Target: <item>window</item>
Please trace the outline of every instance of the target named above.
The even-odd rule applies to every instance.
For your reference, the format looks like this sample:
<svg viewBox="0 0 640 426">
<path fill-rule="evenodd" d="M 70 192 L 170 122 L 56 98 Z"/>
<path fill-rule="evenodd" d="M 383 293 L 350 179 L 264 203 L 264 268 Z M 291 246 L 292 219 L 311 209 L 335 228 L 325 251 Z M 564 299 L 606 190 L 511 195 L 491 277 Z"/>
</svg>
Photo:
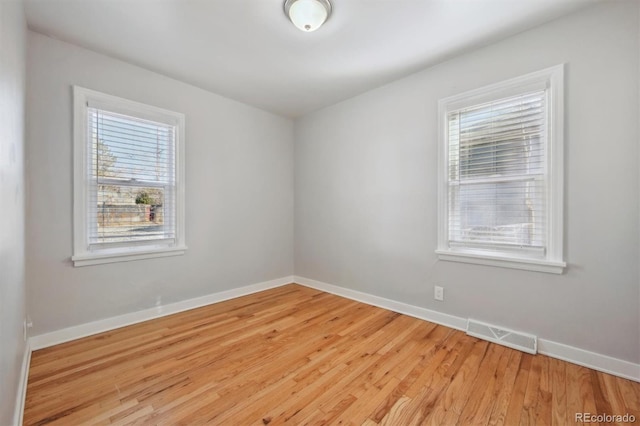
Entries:
<svg viewBox="0 0 640 426">
<path fill-rule="evenodd" d="M 74 86 L 74 254 L 72 258 L 75 266 L 81 266 L 183 254 L 186 249 L 184 239 L 184 115 Z"/>
<path fill-rule="evenodd" d="M 548 69 L 484 88 L 441 100 L 439 106 L 440 115 L 439 190 L 439 231 L 437 252 L 440 259 L 555 273 L 561 273 L 565 264 L 562 259 L 563 155 L 563 67 L 557 66 Z"/>
</svg>

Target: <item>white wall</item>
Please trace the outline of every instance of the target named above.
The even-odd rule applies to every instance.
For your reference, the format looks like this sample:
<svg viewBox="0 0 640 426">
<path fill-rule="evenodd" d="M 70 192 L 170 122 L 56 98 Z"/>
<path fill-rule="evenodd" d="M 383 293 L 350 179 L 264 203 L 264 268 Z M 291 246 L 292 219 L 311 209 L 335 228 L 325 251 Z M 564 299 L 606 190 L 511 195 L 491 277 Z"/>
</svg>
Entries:
<svg viewBox="0 0 640 426">
<path fill-rule="evenodd" d="M 465 55 L 300 119 L 295 125 L 295 275 L 301 276 L 466 318 L 470 317 L 531 333 L 546 339 L 636 363 L 640 361 L 639 294 L 638 75 L 638 1 L 606 2 Z M 437 232 L 437 101 L 441 98 L 562 63 L 566 63 L 565 259 L 569 265 L 563 276 L 441 261 L 435 255 Z M 433 301 L 433 284 L 445 286 L 445 302 Z"/>
<path fill-rule="evenodd" d="M 27 176 L 29 185 L 27 211 L 27 261 L 28 307 L 33 319 L 35 335 L 118 315 L 264 281 L 291 275 L 293 271 L 293 121 L 239 103 L 114 59 L 31 32 L 28 38 L 28 78 L 27 101 L 28 121 Z M 75 268 L 69 260 L 72 253 L 72 85 L 77 85 L 186 114 L 186 242 L 189 249 L 184 256 Z"/>
<path fill-rule="evenodd" d="M 25 348 L 23 336 L 23 322 L 25 318 L 25 268 L 24 199 L 25 195 L 24 174 L 24 130 L 25 70 L 26 48 L 26 27 L 22 1 L 0 1 L 0 262 L 0 425 L 8 425 L 13 423 L 14 405 L 19 388 L 21 366 Z"/>
</svg>

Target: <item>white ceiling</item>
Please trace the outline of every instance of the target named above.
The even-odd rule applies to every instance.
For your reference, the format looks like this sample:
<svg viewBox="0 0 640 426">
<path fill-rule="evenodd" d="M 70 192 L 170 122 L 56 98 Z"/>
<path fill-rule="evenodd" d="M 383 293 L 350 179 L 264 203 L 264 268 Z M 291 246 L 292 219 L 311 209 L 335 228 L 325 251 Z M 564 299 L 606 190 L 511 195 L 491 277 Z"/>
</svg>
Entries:
<svg viewBox="0 0 640 426">
<path fill-rule="evenodd" d="M 112 56 L 242 102 L 290 117 L 297 117 L 361 93 L 468 50 L 517 33 L 574 11 L 598 0 L 332 0 L 333 14 L 324 26 L 312 33 L 303 33 L 293 26 L 283 14 L 283 0 L 26 0 L 27 23 L 32 30 Z"/>
</svg>

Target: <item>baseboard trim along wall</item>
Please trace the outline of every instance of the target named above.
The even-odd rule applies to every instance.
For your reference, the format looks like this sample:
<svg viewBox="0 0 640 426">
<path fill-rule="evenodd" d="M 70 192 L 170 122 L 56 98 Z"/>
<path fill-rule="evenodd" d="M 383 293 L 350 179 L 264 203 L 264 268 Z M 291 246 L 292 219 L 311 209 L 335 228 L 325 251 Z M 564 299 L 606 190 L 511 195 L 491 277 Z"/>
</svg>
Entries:
<svg viewBox="0 0 640 426">
<path fill-rule="evenodd" d="M 466 329 L 467 320 L 462 318 L 415 306 L 373 295 L 302 277 L 294 276 L 295 283 L 357 301 L 403 314 L 463 331 Z"/>
<path fill-rule="evenodd" d="M 145 321 L 251 294 L 295 282 L 301 285 L 334 294 L 343 297 L 463 331 L 466 329 L 467 319 L 361 292 L 299 276 L 290 276 L 216 293 L 200 297 L 80 325 L 35 336 L 29 339 L 30 351 L 40 349 L 73 340 Z M 543 339 L 538 337 L 538 353 L 635 381 L 640 383 L 640 365 L 582 349 Z M 26 391 L 26 378 L 24 385 Z"/>
<path fill-rule="evenodd" d="M 294 282 L 309 287 L 368 304 L 376 306 L 452 328 L 464 331 L 466 327 L 467 319 L 415 306 L 334 285 L 294 275 Z M 638 382 L 640 382 L 640 365 L 582 349 L 543 339 L 538 337 L 538 353 L 603 372 Z"/>
<path fill-rule="evenodd" d="M 293 276 L 281 278 L 245 286 L 186 300 L 109 318 L 30 337 L 30 345 L 32 350 L 36 350 L 123 327 L 165 316 L 255 293 L 288 284 L 293 283 Z"/>
<path fill-rule="evenodd" d="M 32 350 L 29 340 L 27 340 L 24 352 L 20 375 L 20 380 L 18 386 L 13 420 L 13 424 L 18 425 L 23 425 L 23 420 L 24 410 L 26 399 L 26 395 L 28 380 L 30 362 Z"/>
<path fill-rule="evenodd" d="M 640 382 L 640 365 L 608 356 L 544 339 L 538 339 L 538 353 L 603 372 L 638 382 Z"/>
</svg>

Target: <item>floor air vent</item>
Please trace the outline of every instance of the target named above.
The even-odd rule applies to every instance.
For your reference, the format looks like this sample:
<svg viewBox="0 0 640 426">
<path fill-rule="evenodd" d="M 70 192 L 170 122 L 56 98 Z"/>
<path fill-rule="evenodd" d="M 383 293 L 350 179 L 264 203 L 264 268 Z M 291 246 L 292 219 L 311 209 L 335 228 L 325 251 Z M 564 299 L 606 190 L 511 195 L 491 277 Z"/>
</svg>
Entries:
<svg viewBox="0 0 640 426">
<path fill-rule="evenodd" d="M 537 354 L 537 338 L 536 336 L 507 329 L 469 319 L 467 325 L 466 334 L 479 338 L 525 352 L 532 354 Z"/>
</svg>

